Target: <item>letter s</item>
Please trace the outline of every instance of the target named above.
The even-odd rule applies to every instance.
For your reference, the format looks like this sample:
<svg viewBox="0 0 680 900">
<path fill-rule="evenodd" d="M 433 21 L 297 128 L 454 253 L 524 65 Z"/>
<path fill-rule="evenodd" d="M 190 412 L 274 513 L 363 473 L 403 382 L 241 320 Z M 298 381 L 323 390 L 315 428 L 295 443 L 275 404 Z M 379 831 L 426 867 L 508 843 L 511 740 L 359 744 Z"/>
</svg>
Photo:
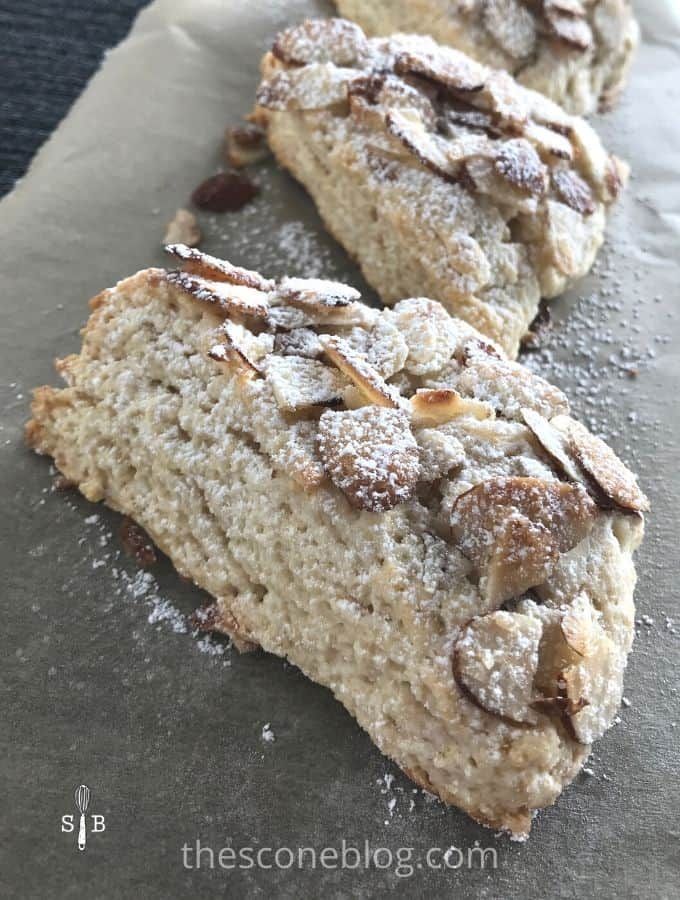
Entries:
<svg viewBox="0 0 680 900">
<path fill-rule="evenodd" d="M 71 814 L 66 814 L 61 817 L 61 831 L 64 833 L 70 833 L 74 831 L 74 816 Z"/>
</svg>

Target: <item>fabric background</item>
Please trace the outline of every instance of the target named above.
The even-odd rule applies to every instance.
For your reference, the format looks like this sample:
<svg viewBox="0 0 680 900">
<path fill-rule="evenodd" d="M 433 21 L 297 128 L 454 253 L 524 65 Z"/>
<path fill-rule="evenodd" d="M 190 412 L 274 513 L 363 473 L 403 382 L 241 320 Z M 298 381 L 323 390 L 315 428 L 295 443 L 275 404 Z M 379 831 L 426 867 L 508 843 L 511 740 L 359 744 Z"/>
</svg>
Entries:
<svg viewBox="0 0 680 900">
<path fill-rule="evenodd" d="M 135 15 L 148 0 L 0 0 L 0 196 L 11 190 L 17 178 L 22 176 L 36 151 L 64 116 L 99 65 L 106 50 L 121 40 L 129 29 Z"/>
</svg>

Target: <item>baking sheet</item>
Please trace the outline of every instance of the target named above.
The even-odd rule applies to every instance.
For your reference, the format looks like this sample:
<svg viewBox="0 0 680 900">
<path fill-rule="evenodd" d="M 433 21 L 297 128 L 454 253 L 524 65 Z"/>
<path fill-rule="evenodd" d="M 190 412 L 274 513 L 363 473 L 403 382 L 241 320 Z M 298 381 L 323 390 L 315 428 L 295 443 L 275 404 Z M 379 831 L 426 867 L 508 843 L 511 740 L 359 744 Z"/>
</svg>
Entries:
<svg viewBox="0 0 680 900">
<path fill-rule="evenodd" d="M 555 322 L 546 346 L 527 360 L 571 394 L 576 412 L 604 434 L 637 471 L 654 504 L 646 541 L 639 555 L 638 634 L 628 670 L 622 719 L 596 747 L 588 769 L 537 821 L 529 844 L 515 845 L 422 795 L 378 752 L 330 694 L 278 659 L 260 654 L 240 656 L 220 642 L 190 636 L 183 616 L 204 599 L 163 561 L 146 577 L 121 550 L 118 516 L 54 488 L 49 463 L 24 449 L 21 434 L 32 386 L 55 381 L 51 359 L 76 349 L 88 297 L 138 268 L 163 262 L 160 244 L 165 224 L 198 183 L 219 166 L 222 128 L 248 110 L 256 87 L 258 59 L 278 29 L 309 14 L 331 12 L 326 2 L 160 0 L 142 13 L 130 37 L 114 51 L 15 191 L 0 204 L 2 311 L 0 346 L 2 517 L 2 677 L 0 681 L 0 896 L 169 898 L 194 896 L 379 897 L 396 888 L 408 896 L 512 897 L 676 897 L 680 891 L 678 778 L 680 617 L 677 606 L 678 380 L 677 246 L 680 229 L 680 188 L 678 184 L 680 15 L 673 0 L 637 3 L 644 42 L 622 105 L 595 123 L 609 147 L 632 163 L 634 178 L 610 225 L 608 242 L 595 273 L 553 306 Z M 368 291 L 356 269 L 326 234 L 304 192 L 270 163 L 257 170 L 261 196 L 236 215 L 201 216 L 206 249 L 275 276 L 286 273 L 347 279 Z M 339 848 L 387 848 L 394 858 L 390 866 L 327 867 L 227 869 L 183 866 L 181 847 L 212 847 Z M 80 782 L 92 788 L 90 813 L 105 816 L 106 831 L 89 835 L 85 853 L 75 850 L 75 834 L 61 831 L 61 815 L 75 812 L 73 793 Z M 459 868 L 429 868 L 425 851 L 453 846 L 466 858 Z M 466 857 L 474 844 L 496 850 L 496 868 L 491 857 Z M 412 847 L 411 863 L 396 868 L 397 851 Z"/>
</svg>

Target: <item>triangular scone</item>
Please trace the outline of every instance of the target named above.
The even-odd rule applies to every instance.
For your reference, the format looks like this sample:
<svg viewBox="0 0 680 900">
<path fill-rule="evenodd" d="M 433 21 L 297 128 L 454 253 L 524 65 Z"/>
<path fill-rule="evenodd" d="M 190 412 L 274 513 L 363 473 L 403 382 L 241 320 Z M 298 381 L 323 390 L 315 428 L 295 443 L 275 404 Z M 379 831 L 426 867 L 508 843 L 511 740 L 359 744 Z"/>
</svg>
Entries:
<svg viewBox="0 0 680 900">
<path fill-rule="evenodd" d="M 343 20 L 310 21 L 282 33 L 264 60 L 254 119 L 266 127 L 269 143 L 280 162 L 308 189 L 330 231 L 360 264 L 366 278 L 388 305 L 410 295 L 431 296 L 515 355 L 538 310 L 540 298 L 558 295 L 590 269 L 604 236 L 606 214 L 627 176 L 627 167 L 604 150 L 598 136 L 584 120 L 569 115 L 543 96 L 519 86 L 507 73 L 486 68 L 460 52 L 437 45 L 430 38 L 399 35 L 391 39 L 367 39 L 359 27 Z"/>
<path fill-rule="evenodd" d="M 275 282 L 181 246 L 170 249 L 186 265 L 185 271 L 145 270 L 96 296 L 80 352 L 57 365 L 68 387 L 37 389 L 27 439 L 91 500 L 104 502 L 138 521 L 181 572 L 213 595 L 216 601 L 203 620 L 233 636 L 239 647 L 256 645 L 288 659 L 335 694 L 382 749 L 418 783 L 482 822 L 520 836 L 528 834 L 534 810 L 551 803 L 584 763 L 591 742 L 609 727 L 621 699 L 623 673 L 633 634 L 635 570 L 630 556 L 641 540 L 646 500 L 633 477 L 607 446 L 571 418 L 564 394 L 516 363 L 433 300 L 409 299 L 381 312 L 357 303 L 358 292 L 334 282 L 298 279 Z"/>
<path fill-rule="evenodd" d="M 453 4 L 448 0 L 336 0 L 339 13 L 358 23 L 368 34 L 386 36 L 399 32 L 410 32 L 429 35 L 439 42 L 464 52 L 483 64 L 508 71 L 524 86 L 541 92 L 573 114 L 584 115 L 610 107 L 622 89 L 639 40 L 639 29 L 629 0 L 489 0 L 466 0 Z"/>
</svg>

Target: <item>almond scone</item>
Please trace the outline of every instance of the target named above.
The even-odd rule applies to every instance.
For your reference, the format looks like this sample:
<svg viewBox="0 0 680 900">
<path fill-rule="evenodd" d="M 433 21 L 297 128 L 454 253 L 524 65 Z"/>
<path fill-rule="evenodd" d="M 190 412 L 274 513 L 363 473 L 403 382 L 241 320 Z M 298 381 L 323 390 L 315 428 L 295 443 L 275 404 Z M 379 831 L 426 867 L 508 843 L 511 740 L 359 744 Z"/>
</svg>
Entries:
<svg viewBox="0 0 680 900">
<path fill-rule="evenodd" d="M 312 20 L 281 33 L 265 58 L 254 118 L 267 129 L 269 143 L 281 163 L 308 189 L 331 232 L 359 262 L 366 278 L 387 304 L 415 294 L 432 297 L 503 346 L 513 356 L 535 316 L 541 297 L 554 297 L 588 271 L 603 240 L 606 214 L 627 176 L 626 166 L 605 151 L 587 122 L 571 116 L 543 96 L 519 86 L 507 73 L 488 69 L 455 50 L 438 46 L 431 39 L 412 35 L 368 40 L 358 26 L 343 20 Z"/>
<path fill-rule="evenodd" d="M 463 0 L 454 4 L 448 0 L 336 0 L 342 16 L 357 22 L 371 36 L 388 36 L 396 32 L 410 32 L 429 35 L 439 42 L 462 51 L 483 64 L 510 72 L 524 86 L 541 92 L 573 114 L 584 115 L 610 107 L 622 89 L 639 40 L 639 29 L 629 0 Z"/>
<path fill-rule="evenodd" d="M 246 649 L 258 645 L 289 660 L 334 693 L 382 750 L 418 784 L 484 823 L 526 837 L 535 811 L 553 802 L 615 717 L 633 633 L 634 550 L 641 541 L 646 500 L 632 475 L 605 444 L 571 417 L 565 394 L 504 355 L 500 348 L 430 299 L 407 299 L 382 312 L 364 306 L 353 288 L 327 281 L 285 278 L 278 283 L 181 245 L 169 248 L 184 270 L 144 270 L 95 297 L 80 352 L 57 363 L 67 387 L 37 389 L 26 438 L 92 501 L 102 501 L 136 520 L 185 575 L 215 598 L 199 617 Z"/>
</svg>

